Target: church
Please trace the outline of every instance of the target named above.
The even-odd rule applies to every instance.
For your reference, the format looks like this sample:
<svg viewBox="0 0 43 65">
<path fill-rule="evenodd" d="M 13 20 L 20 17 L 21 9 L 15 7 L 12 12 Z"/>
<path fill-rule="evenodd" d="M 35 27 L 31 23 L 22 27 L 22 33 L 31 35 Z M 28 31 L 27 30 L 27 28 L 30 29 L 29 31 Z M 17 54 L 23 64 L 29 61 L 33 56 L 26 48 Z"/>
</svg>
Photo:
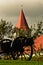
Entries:
<svg viewBox="0 0 43 65">
<path fill-rule="evenodd" d="M 25 15 L 23 9 L 20 10 L 20 15 L 19 15 L 17 23 L 15 27 L 16 31 L 15 29 L 16 33 L 14 33 L 14 37 L 15 35 L 16 37 L 24 35 L 25 36 L 31 37 L 31 31 L 26 20 Z M 18 30 L 18 31 L 17 32 L 17 30 Z"/>
<path fill-rule="evenodd" d="M 20 14 L 18 20 L 16 27 L 16 28 L 26 30 L 30 29 L 29 28 L 29 27 L 26 20 L 23 10 L 24 9 L 21 9 Z"/>
</svg>

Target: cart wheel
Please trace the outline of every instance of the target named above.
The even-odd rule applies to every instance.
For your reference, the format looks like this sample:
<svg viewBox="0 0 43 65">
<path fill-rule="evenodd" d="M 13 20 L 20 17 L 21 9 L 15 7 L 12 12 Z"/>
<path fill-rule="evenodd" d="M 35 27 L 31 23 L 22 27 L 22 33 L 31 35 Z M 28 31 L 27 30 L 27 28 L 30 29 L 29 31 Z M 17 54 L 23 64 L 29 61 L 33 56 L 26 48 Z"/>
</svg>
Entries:
<svg viewBox="0 0 43 65">
<path fill-rule="evenodd" d="M 27 37 L 25 37 L 19 36 L 21 37 L 17 37 L 13 42 L 12 46 L 12 50 L 11 54 L 14 60 L 17 59 L 18 55 L 18 50 L 21 54 L 22 51 L 23 54 L 24 50 L 23 47 L 26 46 L 30 46 L 30 50 L 31 48 L 30 52 L 31 50 L 28 60 L 31 60 L 33 52 L 32 42 L 33 43 L 31 40 L 31 38 L 30 38 L 27 40 Z M 29 40 L 30 43 L 28 45 L 28 40 Z"/>
<path fill-rule="evenodd" d="M 4 53 L 9 53 L 11 50 L 11 44 L 12 40 L 7 39 L 3 39 L 2 41 L 1 39 L 1 48 Z"/>
</svg>

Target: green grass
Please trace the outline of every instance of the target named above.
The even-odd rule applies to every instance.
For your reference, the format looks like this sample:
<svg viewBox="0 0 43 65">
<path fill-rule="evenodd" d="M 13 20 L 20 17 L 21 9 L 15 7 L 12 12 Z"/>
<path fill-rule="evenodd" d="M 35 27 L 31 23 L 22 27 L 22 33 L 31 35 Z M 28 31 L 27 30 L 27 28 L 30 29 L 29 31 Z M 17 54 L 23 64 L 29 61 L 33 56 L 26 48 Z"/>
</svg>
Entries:
<svg viewBox="0 0 43 65">
<path fill-rule="evenodd" d="M 40 57 L 36 56 L 32 58 L 31 61 L 43 61 L 43 56 L 38 56 Z"/>
<path fill-rule="evenodd" d="M 22 60 L 24 61 L 20 60 L 0 60 L 0 65 L 43 65 L 43 61 L 28 61 Z"/>
<path fill-rule="evenodd" d="M 43 56 L 38 56 L 40 57 L 35 56 L 37 57 L 34 57 L 30 60 L 32 61 L 20 60 L 22 59 L 14 60 L 4 60 L 0 59 L 0 65 L 43 65 Z"/>
</svg>

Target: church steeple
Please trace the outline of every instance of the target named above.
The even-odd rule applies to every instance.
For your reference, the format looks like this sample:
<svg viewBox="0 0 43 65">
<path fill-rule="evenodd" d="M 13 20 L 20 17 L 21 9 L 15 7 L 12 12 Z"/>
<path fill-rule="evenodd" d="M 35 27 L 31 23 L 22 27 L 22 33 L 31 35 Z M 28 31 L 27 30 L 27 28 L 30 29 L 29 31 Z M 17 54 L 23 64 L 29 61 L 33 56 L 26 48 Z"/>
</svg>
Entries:
<svg viewBox="0 0 43 65">
<path fill-rule="evenodd" d="M 23 10 L 24 9 L 21 9 L 19 18 L 17 23 L 16 28 L 26 30 L 29 28 L 27 23 L 26 20 Z"/>
</svg>

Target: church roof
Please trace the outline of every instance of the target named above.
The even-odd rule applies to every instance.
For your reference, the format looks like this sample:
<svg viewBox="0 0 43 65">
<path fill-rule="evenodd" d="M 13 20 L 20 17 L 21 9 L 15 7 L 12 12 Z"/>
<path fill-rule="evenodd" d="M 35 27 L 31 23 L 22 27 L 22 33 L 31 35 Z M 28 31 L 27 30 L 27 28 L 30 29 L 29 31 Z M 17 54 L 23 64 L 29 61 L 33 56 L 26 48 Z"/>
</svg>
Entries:
<svg viewBox="0 0 43 65">
<path fill-rule="evenodd" d="M 36 52 L 39 48 L 40 50 L 40 46 L 43 50 L 43 35 L 40 36 L 35 38 L 37 39 L 34 40 L 35 51 L 36 49 Z"/>
<path fill-rule="evenodd" d="M 19 19 L 18 17 L 18 21 L 16 27 L 16 28 L 25 30 L 29 29 L 28 24 L 27 24 L 25 16 L 23 10 L 21 8 Z"/>
</svg>

